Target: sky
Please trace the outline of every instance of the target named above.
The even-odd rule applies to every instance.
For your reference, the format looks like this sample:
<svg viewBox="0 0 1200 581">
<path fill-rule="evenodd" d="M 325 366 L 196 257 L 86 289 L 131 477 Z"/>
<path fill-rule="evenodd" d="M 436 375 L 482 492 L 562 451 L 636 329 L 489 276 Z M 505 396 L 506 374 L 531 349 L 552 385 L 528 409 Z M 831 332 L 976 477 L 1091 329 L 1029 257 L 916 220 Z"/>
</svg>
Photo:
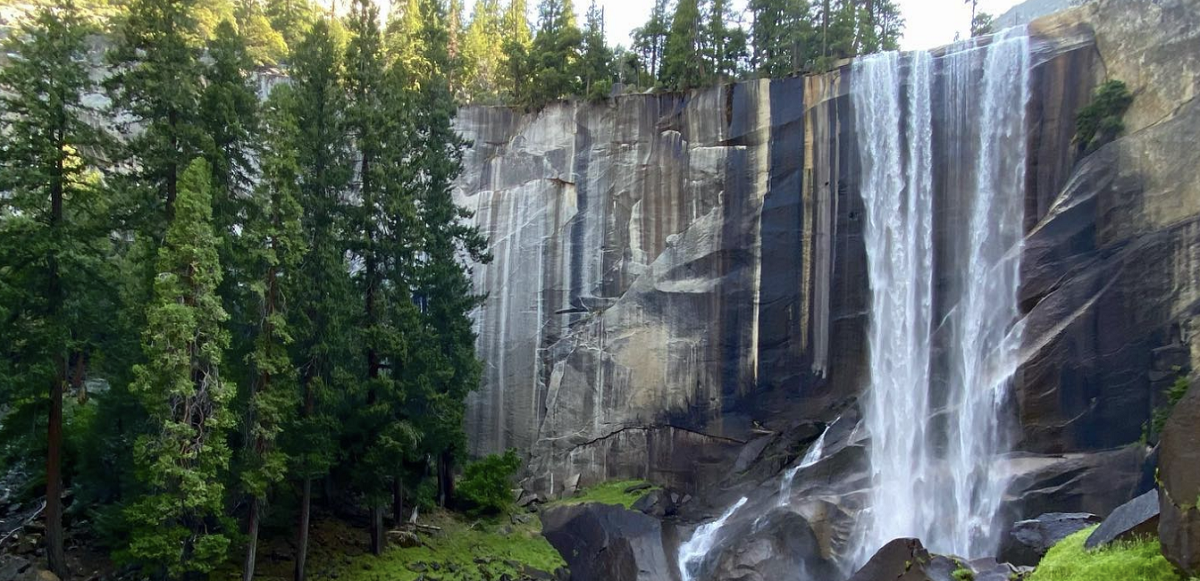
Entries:
<svg viewBox="0 0 1200 581">
<path fill-rule="evenodd" d="M 909 50 L 931 48 L 953 42 L 957 30 L 964 32 L 969 29 L 970 9 L 962 0 L 897 0 L 907 24 L 902 42 L 902 49 Z M 610 44 L 630 45 L 629 33 L 648 19 L 653 0 L 597 0 L 605 9 L 607 36 Z M 1020 0 L 979 0 L 979 10 L 997 16 L 1017 4 Z M 576 8 L 581 13 L 586 10 L 589 0 L 576 0 Z M 745 0 L 735 0 L 735 8 L 744 8 Z"/>
</svg>

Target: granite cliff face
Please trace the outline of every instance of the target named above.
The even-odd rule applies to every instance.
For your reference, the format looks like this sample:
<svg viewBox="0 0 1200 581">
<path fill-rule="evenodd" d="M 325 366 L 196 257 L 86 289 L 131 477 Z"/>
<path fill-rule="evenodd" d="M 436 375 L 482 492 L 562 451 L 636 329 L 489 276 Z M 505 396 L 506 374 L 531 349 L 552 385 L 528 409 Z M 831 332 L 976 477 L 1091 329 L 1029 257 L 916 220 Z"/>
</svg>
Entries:
<svg viewBox="0 0 1200 581">
<path fill-rule="evenodd" d="M 491 240 L 492 264 L 475 268 L 475 282 L 489 296 L 477 316 L 484 383 L 472 397 L 467 419 L 473 454 L 515 447 L 530 455 L 527 487 L 552 492 L 605 479 L 643 476 L 690 491 L 730 479 L 731 471 L 779 470 L 795 457 L 772 456 L 769 469 L 753 468 L 770 442 L 807 421 L 829 422 L 853 409 L 865 383 L 869 286 L 862 232 L 863 215 L 849 66 L 820 76 L 744 82 L 680 95 L 629 95 L 601 103 L 561 102 L 532 115 L 492 107 L 460 110 L 459 129 L 471 141 L 457 195 Z M 1200 280 L 1200 134 L 1200 113 L 1195 98 L 1200 79 L 1200 8 L 1195 0 L 1100 0 L 1030 25 L 1033 47 L 1020 305 L 1026 327 L 1011 409 L 1017 430 L 1012 510 L 1016 517 L 1050 504 L 1055 511 L 1105 512 L 1149 484 L 1141 477 L 1146 450 L 1133 444 L 1165 388 L 1200 355 L 1196 327 Z M 1112 78 L 1127 82 L 1136 97 L 1122 137 L 1085 157 L 1073 141 L 1075 116 L 1099 82 Z M 954 218 L 952 187 L 938 194 L 939 229 Z M 935 180 L 952 180 L 938 164 L 935 141 Z M 953 282 L 935 273 L 935 285 Z"/>
</svg>

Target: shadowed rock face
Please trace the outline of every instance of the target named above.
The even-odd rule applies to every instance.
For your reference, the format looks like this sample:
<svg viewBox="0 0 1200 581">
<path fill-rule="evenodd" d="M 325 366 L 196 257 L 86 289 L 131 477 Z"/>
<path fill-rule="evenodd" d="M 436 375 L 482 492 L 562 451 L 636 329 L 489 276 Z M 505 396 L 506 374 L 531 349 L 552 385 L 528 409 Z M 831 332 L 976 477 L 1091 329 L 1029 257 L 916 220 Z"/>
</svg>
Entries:
<svg viewBox="0 0 1200 581">
<path fill-rule="evenodd" d="M 458 193 L 492 241 L 493 264 L 475 270 L 476 284 L 490 296 L 479 313 L 479 356 L 487 363 L 484 384 L 471 400 L 467 423 L 474 453 L 481 454 L 515 446 L 532 454 L 533 485 L 556 492 L 576 473 L 586 483 L 616 477 L 650 477 L 685 490 L 723 476 L 757 421 L 770 424 L 818 413 L 832 400 L 854 393 L 862 366 L 865 280 L 856 201 L 839 183 L 844 92 L 839 74 L 821 77 L 740 83 L 682 96 L 628 96 L 600 105 L 565 102 L 524 117 L 504 109 L 466 109 L 459 116 L 459 129 L 473 142 Z M 843 386 L 844 393 L 829 394 L 832 385 Z"/>
<path fill-rule="evenodd" d="M 1162 437 L 1159 500 L 1161 513 L 1158 530 L 1164 554 L 1176 567 L 1191 574 L 1200 574 L 1200 389 L 1193 385 L 1186 396 L 1177 404 L 1168 421 Z"/>
<path fill-rule="evenodd" d="M 477 315 L 484 383 L 470 400 L 467 425 L 475 455 L 516 447 L 530 455 L 528 488 L 558 493 L 567 484 L 643 476 L 688 492 L 726 479 L 733 465 L 768 479 L 785 461 L 774 455 L 769 469 L 754 463 L 760 454 L 742 447 L 768 431 L 783 435 L 806 420 L 828 422 L 851 406 L 865 383 L 867 280 L 849 74 L 843 69 L 819 76 L 746 82 L 678 95 L 630 95 L 599 103 L 559 102 L 534 115 L 496 108 L 465 108 L 458 117 L 459 130 L 472 142 L 456 194 L 490 239 L 494 262 L 474 269 L 475 284 L 489 296 Z M 1113 453 L 1096 454 L 1137 441 L 1165 386 L 1200 353 L 1195 324 L 1200 286 L 1200 112 L 1194 99 L 1200 80 L 1200 16 L 1196 0 L 1101 0 L 1031 25 L 1034 49 L 1020 305 L 1026 315 L 1022 367 L 1014 380 L 1013 405 L 1018 450 L 1045 460 L 1041 474 L 1018 479 L 1009 512 L 1018 518 L 1067 509 L 1104 514 L 1142 490 L 1140 459 L 1121 472 L 1122 496 L 1052 484 L 1051 471 L 1066 481 L 1086 484 Z M 1075 114 L 1106 77 L 1124 80 L 1136 96 L 1124 136 L 1083 158 L 1073 142 Z M 952 193 L 943 191 L 935 204 L 953 213 Z"/>
</svg>

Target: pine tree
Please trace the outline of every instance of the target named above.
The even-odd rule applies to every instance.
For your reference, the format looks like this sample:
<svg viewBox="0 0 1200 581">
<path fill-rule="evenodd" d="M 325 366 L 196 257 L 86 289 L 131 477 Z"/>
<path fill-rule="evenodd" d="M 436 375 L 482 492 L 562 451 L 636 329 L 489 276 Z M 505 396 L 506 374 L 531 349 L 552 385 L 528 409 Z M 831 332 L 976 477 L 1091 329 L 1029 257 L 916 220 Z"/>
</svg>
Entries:
<svg viewBox="0 0 1200 581">
<path fill-rule="evenodd" d="M 607 46 L 605 34 L 604 11 L 593 0 L 588 10 L 583 37 L 583 50 L 580 62 L 580 71 L 579 76 L 583 84 L 584 95 L 591 100 L 605 99 L 611 91 L 614 70 L 612 50 Z"/>
<path fill-rule="evenodd" d="M 229 339 L 222 325 L 227 317 L 216 291 L 222 275 L 212 225 L 210 169 L 204 160 L 195 160 L 181 175 L 173 222 L 168 226 L 165 241 L 159 252 L 153 298 L 148 308 L 143 344 L 147 364 L 135 368 L 134 390 L 151 418 L 152 431 L 138 438 L 135 451 L 139 476 L 148 492 L 125 510 L 132 531 L 127 556 L 158 573 L 174 578 L 207 573 L 224 562 L 231 539 L 224 530 L 224 490 L 220 475 L 228 468 L 230 453 L 225 438 L 233 419 L 227 406 L 232 392 L 220 377 L 221 360 Z"/>
<path fill-rule="evenodd" d="M 423 24 L 421 17 L 421 0 L 398 0 L 394 5 L 394 10 L 389 16 L 387 30 L 387 47 L 389 58 L 409 70 L 416 70 L 426 66 L 422 61 L 426 50 L 421 37 L 421 31 Z"/>
<path fill-rule="evenodd" d="M 510 103 L 524 103 L 530 100 L 529 52 L 532 44 L 532 35 L 527 18 L 527 5 L 525 0 L 511 0 L 504 14 L 503 21 L 502 40 L 503 67 L 501 71 L 500 90 Z"/>
<path fill-rule="evenodd" d="M 316 9 L 310 0 L 265 0 L 264 12 L 273 29 L 281 34 L 288 51 L 294 51 L 304 37 L 312 23 L 318 18 Z"/>
<path fill-rule="evenodd" d="M 353 296 L 343 240 L 348 210 L 343 197 L 350 178 L 350 150 L 345 127 L 345 97 L 341 84 L 341 57 L 330 23 L 320 19 L 293 53 L 292 78 L 292 112 L 298 131 L 295 150 L 299 176 L 298 200 L 303 208 L 302 227 L 308 249 L 288 292 L 293 306 L 288 312 L 294 341 L 292 359 L 299 365 L 301 400 L 300 412 L 294 424 L 287 428 L 289 450 L 301 488 L 295 581 L 304 580 L 313 479 L 324 475 L 334 461 L 338 434 L 336 418 L 330 414 L 338 402 L 336 387 L 343 381 L 342 363 L 352 356 L 347 335 L 351 313 L 345 297 Z"/>
<path fill-rule="evenodd" d="M 208 43 L 208 57 L 212 63 L 205 69 L 205 85 L 201 95 L 198 122 L 203 132 L 200 138 L 201 149 L 212 170 L 214 228 L 221 242 L 221 262 L 227 270 L 239 271 L 235 233 L 241 229 L 246 210 L 245 203 L 254 180 L 258 123 L 258 96 L 249 79 L 253 64 L 243 40 L 229 21 L 223 21 L 216 29 L 213 37 Z M 228 276 L 221 292 L 228 311 L 235 312 L 233 288 L 243 282 Z"/>
<path fill-rule="evenodd" d="M 266 12 L 266 5 L 260 0 L 235 0 L 234 17 L 238 33 L 243 39 L 248 56 L 255 65 L 274 66 L 286 60 L 288 48 L 283 34 L 273 28 Z"/>
<path fill-rule="evenodd" d="M 664 55 L 660 82 L 665 87 L 676 90 L 683 90 L 699 86 L 705 82 L 707 76 L 700 48 L 701 30 L 701 17 L 697 0 L 678 0 L 671 24 Z"/>
<path fill-rule="evenodd" d="M 46 554 L 50 570 L 60 577 L 67 576 L 62 526 L 63 394 L 68 382 L 81 382 L 86 353 L 95 347 L 92 319 L 104 304 L 97 297 L 102 277 L 95 275 L 104 263 L 105 224 L 95 224 L 95 181 L 87 177 L 96 167 L 93 155 L 102 137 L 86 122 L 81 96 L 94 89 L 86 65 L 86 37 L 90 28 L 70 1 L 54 7 L 42 9 L 3 43 L 3 51 L 11 57 L 0 73 L 0 136 L 0 213 L 0 283 L 0 357 L 9 363 L 0 367 L 0 399 L 11 404 L 0 432 L 29 424 L 22 421 L 28 415 L 45 413 L 46 443 Z M 77 365 L 72 379 L 71 360 Z"/>
<path fill-rule="evenodd" d="M 704 31 L 702 43 L 709 69 L 717 80 L 727 80 L 735 77 L 739 69 L 739 65 L 746 57 L 746 33 L 738 23 L 730 24 L 734 17 L 729 0 L 713 0 L 709 10 L 709 21 Z"/>
<path fill-rule="evenodd" d="M 530 97 L 528 104 L 536 108 L 558 99 L 577 93 L 579 84 L 576 73 L 582 42 L 582 35 L 576 24 L 572 0 L 542 0 L 539 9 L 539 26 L 528 56 L 528 70 L 531 76 Z"/>
<path fill-rule="evenodd" d="M 350 232 L 350 248 L 361 267 L 354 273 L 362 308 L 357 327 L 361 330 L 365 374 L 362 397 L 353 408 L 357 446 L 349 446 L 352 453 L 360 456 L 352 471 L 371 508 L 371 551 L 380 555 L 384 546 L 383 513 L 388 481 L 394 472 L 388 465 L 390 459 L 399 456 L 386 434 L 404 397 L 403 386 L 393 368 L 403 356 L 406 324 L 395 324 L 395 312 L 411 307 L 411 301 L 389 299 L 404 288 L 406 281 L 395 276 L 396 269 L 388 264 L 405 262 L 406 248 L 390 244 L 391 215 L 385 210 L 396 172 L 389 163 L 397 153 L 407 153 L 403 142 L 408 132 L 403 126 L 396 126 L 385 108 L 404 98 L 403 78 L 388 77 L 384 64 L 382 39 L 377 24 L 377 12 L 370 0 L 357 0 L 346 23 L 351 36 L 345 60 L 347 71 L 344 84 L 348 91 L 347 128 L 358 156 L 356 179 L 352 186 L 358 202 L 353 211 Z M 385 86 L 388 80 L 397 80 L 400 87 L 390 94 Z"/>
<path fill-rule="evenodd" d="M 764 77 L 780 77 L 806 69 L 812 59 L 819 57 L 819 42 L 814 40 L 815 27 L 807 0 L 751 0 L 748 7 L 752 17 L 751 35 L 753 43 L 751 65 Z"/>
<path fill-rule="evenodd" d="M 634 47 L 640 55 L 645 68 L 653 79 L 657 79 L 661 68 L 670 23 L 670 19 L 667 13 L 668 0 L 654 0 L 649 19 L 644 25 L 633 32 Z"/>
<path fill-rule="evenodd" d="M 281 85 L 275 88 L 264 106 L 265 121 L 264 146 L 261 159 L 262 179 L 255 191 L 253 203 L 249 204 L 245 236 L 253 250 L 248 268 L 260 278 L 251 287 L 257 303 L 257 326 L 253 349 L 248 358 L 250 373 L 249 404 L 245 420 L 246 448 L 243 454 L 240 478 L 242 488 L 250 499 L 247 531 L 248 545 L 242 580 L 250 581 L 254 574 L 258 532 L 269 489 L 285 477 L 287 456 L 276 443 L 282 429 L 291 419 L 296 399 L 296 372 L 287 350 L 292 340 L 287 318 L 289 303 L 285 289 L 295 287 L 294 277 L 305 249 L 301 224 L 302 209 L 297 201 L 299 173 L 296 150 L 299 129 L 293 116 L 291 86 Z"/>
<path fill-rule="evenodd" d="M 125 113 L 131 120 L 124 128 L 135 174 L 141 187 L 156 194 L 146 205 L 153 209 L 161 208 L 169 221 L 177 194 L 179 173 L 198 154 L 200 130 L 197 117 L 202 76 L 201 53 L 201 31 L 194 15 L 197 0 L 131 0 L 126 19 L 120 25 L 114 46 L 108 54 L 113 73 L 105 82 L 114 110 L 114 117 Z M 144 217 L 151 223 L 164 224 L 149 217 Z"/>
<path fill-rule="evenodd" d="M 474 355 L 474 334 L 468 313 L 479 303 L 458 257 L 466 256 L 482 262 L 490 261 L 483 236 L 467 222 L 471 213 L 452 202 L 452 184 L 461 171 L 464 142 L 452 127 L 456 110 L 444 77 L 434 75 L 424 80 L 413 98 L 414 127 L 417 138 L 411 145 L 417 169 L 413 198 L 400 195 L 392 198 L 398 206 L 390 215 L 410 215 L 409 223 L 419 226 L 403 229 L 396 223 L 396 246 L 422 258 L 402 274 L 412 286 L 397 299 L 422 306 L 422 314 L 414 321 L 415 310 L 400 310 L 396 321 L 420 329 L 409 338 L 405 368 L 392 371 L 408 378 L 407 417 L 414 422 L 423 452 L 436 459 L 439 499 L 443 505 L 453 494 L 453 462 L 466 448 L 463 424 L 466 394 L 478 385 L 480 366 Z M 429 47 L 444 46 L 436 18 L 431 18 L 425 32 Z M 404 439 L 407 421 L 393 428 L 392 441 Z M 448 56 L 435 48 L 428 56 L 432 62 L 444 61 Z M 421 241 L 416 249 L 405 239 Z"/>
<path fill-rule="evenodd" d="M 472 101 L 494 102 L 500 91 L 500 79 L 503 62 L 502 16 L 498 0 L 476 0 L 470 24 L 467 29 L 463 47 L 464 66 L 468 99 Z"/>
</svg>

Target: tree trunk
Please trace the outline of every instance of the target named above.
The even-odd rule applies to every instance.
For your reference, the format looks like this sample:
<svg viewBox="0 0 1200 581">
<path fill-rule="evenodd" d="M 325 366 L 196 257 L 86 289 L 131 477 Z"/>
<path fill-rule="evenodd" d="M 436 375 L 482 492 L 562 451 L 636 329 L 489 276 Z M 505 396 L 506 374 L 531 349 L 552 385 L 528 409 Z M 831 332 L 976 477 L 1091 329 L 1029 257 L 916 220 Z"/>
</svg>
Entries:
<svg viewBox="0 0 1200 581">
<path fill-rule="evenodd" d="M 383 524 L 383 514 L 384 510 L 382 504 L 374 504 L 371 509 L 371 553 L 377 556 L 382 554 L 385 542 L 385 536 Z"/>
<path fill-rule="evenodd" d="M 393 479 L 392 485 L 393 503 L 392 509 L 394 526 L 399 526 L 403 521 L 403 505 L 404 493 L 403 482 L 401 476 L 397 475 Z"/>
<path fill-rule="evenodd" d="M 67 377 L 66 345 L 56 346 L 59 351 L 55 358 L 55 369 L 49 391 L 48 444 L 46 471 L 46 504 L 45 513 L 47 561 L 50 570 L 61 578 L 67 578 L 68 572 L 64 551 L 61 462 L 63 441 L 63 392 Z M 60 143 L 58 158 L 56 162 L 57 178 L 51 184 L 51 213 L 50 220 L 53 242 L 48 258 L 48 270 L 51 329 L 61 322 L 63 298 L 58 261 L 58 250 L 62 243 L 63 225 L 63 182 L 65 147 Z"/>
<path fill-rule="evenodd" d="M 310 509 L 311 505 L 312 477 L 304 477 L 301 502 L 295 565 L 294 581 L 305 581 L 305 567 L 309 530 Z"/>
<path fill-rule="evenodd" d="M 439 506 L 444 507 L 449 503 L 453 496 L 452 459 L 449 451 L 444 451 L 438 455 L 437 464 L 437 470 L 439 497 Z"/>
<path fill-rule="evenodd" d="M 60 361 L 58 366 L 59 370 L 51 386 L 48 434 L 48 447 L 46 477 L 46 549 L 49 569 L 61 579 L 65 579 L 68 573 L 64 550 L 64 538 L 62 520 L 63 507 L 62 502 L 61 460 L 63 436 L 62 432 L 63 392 L 65 362 Z"/>
<path fill-rule="evenodd" d="M 822 56 L 828 57 L 828 32 L 830 20 L 830 0 L 823 0 L 822 25 Z"/>
<path fill-rule="evenodd" d="M 168 221 L 172 221 L 174 217 L 174 206 L 177 195 L 177 176 L 178 170 L 176 166 L 175 160 L 179 156 L 173 155 L 168 163 L 166 179 L 166 212 Z M 178 118 L 178 114 L 175 109 L 171 109 L 168 113 L 168 121 L 171 133 L 170 142 L 172 150 L 172 154 L 178 154 L 179 142 L 177 132 Z"/>
<path fill-rule="evenodd" d="M 259 499 L 255 498 L 251 500 L 248 519 L 248 532 L 247 530 L 248 544 L 247 552 L 243 574 L 243 581 L 252 581 L 255 570 L 256 554 L 260 514 L 260 503 Z"/>
</svg>

